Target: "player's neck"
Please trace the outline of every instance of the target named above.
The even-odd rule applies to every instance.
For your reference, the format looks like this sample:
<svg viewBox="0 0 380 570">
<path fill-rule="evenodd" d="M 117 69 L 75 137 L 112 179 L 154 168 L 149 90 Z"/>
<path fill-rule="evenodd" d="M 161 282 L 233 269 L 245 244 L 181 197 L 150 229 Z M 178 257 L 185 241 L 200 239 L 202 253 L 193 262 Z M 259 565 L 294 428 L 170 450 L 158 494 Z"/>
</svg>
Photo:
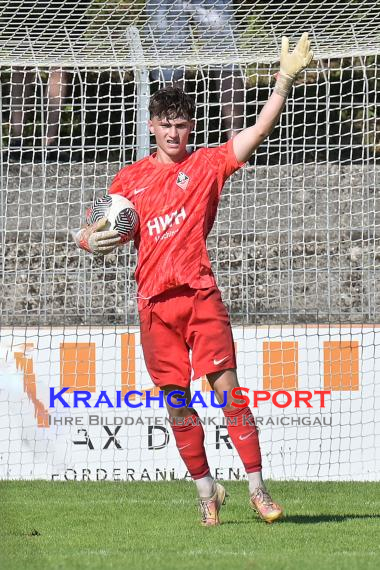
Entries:
<svg viewBox="0 0 380 570">
<path fill-rule="evenodd" d="M 186 159 L 189 155 L 185 148 L 184 151 L 177 155 L 169 155 L 159 148 L 157 148 L 155 159 L 158 163 L 163 164 L 174 164 L 179 163 Z"/>
</svg>

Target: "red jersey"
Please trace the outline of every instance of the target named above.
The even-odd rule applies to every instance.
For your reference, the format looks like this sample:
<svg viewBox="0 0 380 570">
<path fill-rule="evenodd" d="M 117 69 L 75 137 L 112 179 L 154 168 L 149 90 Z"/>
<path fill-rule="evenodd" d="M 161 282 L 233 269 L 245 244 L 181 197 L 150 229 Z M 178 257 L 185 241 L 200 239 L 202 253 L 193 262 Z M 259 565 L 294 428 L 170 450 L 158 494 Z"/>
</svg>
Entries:
<svg viewBox="0 0 380 570">
<path fill-rule="evenodd" d="M 223 185 L 229 176 L 244 164 L 238 162 L 234 153 L 232 139 L 228 143 L 215 148 L 201 148 L 187 157 L 181 163 L 163 164 L 157 161 L 154 154 L 120 170 L 113 181 L 108 193 L 122 194 L 134 204 L 140 219 L 140 228 L 134 242 L 138 251 L 138 262 L 135 276 L 137 281 L 140 307 L 144 306 L 146 300 L 169 289 L 186 284 L 195 289 L 207 288 L 216 285 L 206 247 L 206 239 L 213 225 Z"/>
</svg>

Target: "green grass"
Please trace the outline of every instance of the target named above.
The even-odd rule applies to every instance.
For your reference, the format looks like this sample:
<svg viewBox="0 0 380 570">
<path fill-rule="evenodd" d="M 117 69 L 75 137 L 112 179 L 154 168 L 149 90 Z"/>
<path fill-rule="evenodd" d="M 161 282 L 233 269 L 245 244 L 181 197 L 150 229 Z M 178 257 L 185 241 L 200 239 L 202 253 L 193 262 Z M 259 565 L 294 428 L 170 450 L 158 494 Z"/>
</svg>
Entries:
<svg viewBox="0 0 380 570">
<path fill-rule="evenodd" d="M 284 521 L 267 526 L 248 508 L 246 485 L 238 482 L 225 484 L 230 496 L 222 512 L 222 526 L 213 528 L 203 528 L 199 525 L 193 485 L 186 482 L 138 483 L 65 483 L 37 482 L 0 482 L 0 567 L 4 570 L 84 569 L 183 570 L 245 570 L 268 569 L 311 570 L 380 569 L 380 485 L 375 483 L 336 483 L 272 482 L 269 486 L 272 493 L 286 508 L 287 517 Z"/>
</svg>

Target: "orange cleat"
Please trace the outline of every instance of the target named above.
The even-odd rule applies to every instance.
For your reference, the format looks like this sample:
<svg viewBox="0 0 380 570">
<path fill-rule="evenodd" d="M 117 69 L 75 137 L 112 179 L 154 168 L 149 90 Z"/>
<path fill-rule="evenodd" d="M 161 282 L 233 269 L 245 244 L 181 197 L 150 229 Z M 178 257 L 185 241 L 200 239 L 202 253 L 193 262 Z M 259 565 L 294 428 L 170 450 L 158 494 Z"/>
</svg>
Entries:
<svg viewBox="0 0 380 570">
<path fill-rule="evenodd" d="M 224 488 L 220 483 L 216 483 L 216 490 L 213 496 L 208 499 L 200 499 L 201 523 L 202 526 L 215 526 L 220 524 L 219 513 L 221 506 L 225 504 L 226 492 Z"/>
<path fill-rule="evenodd" d="M 250 498 L 250 507 L 257 512 L 260 517 L 266 522 L 271 524 L 271 523 L 282 518 L 284 514 L 281 506 L 274 502 L 269 494 L 264 488 L 258 487 L 252 494 Z"/>
</svg>

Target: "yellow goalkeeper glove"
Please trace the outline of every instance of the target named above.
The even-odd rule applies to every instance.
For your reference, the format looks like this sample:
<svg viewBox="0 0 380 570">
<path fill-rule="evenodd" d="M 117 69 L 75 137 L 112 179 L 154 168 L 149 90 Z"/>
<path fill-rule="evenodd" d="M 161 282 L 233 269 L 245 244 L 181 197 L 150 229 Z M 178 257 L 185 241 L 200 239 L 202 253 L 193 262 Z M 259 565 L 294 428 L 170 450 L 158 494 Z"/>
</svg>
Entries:
<svg viewBox="0 0 380 570">
<path fill-rule="evenodd" d="M 285 36 L 282 37 L 282 43 L 280 61 L 280 72 L 277 79 L 274 91 L 286 98 L 289 93 L 294 81 L 298 74 L 310 64 L 313 58 L 313 53 L 310 47 L 310 43 L 307 32 L 302 34 L 302 35 L 293 52 L 289 53 L 289 39 Z"/>
<path fill-rule="evenodd" d="M 102 231 L 102 229 L 106 227 L 107 223 L 107 218 L 103 218 L 91 226 L 88 226 L 82 229 L 76 234 L 75 239 L 77 246 L 95 255 L 105 255 L 111 252 L 121 244 L 121 238 L 118 232 L 115 230 Z"/>
</svg>

